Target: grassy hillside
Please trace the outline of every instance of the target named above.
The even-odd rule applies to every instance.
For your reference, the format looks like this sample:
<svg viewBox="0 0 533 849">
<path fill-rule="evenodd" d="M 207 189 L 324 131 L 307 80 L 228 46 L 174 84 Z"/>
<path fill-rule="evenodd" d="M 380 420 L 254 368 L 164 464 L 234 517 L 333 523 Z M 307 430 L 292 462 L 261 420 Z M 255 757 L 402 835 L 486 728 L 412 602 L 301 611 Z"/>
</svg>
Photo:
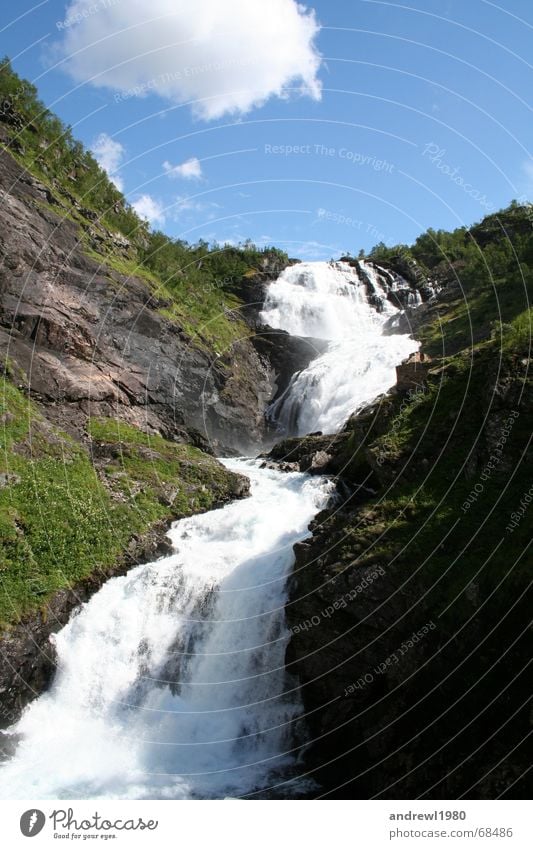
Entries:
<svg viewBox="0 0 533 849">
<path fill-rule="evenodd" d="M 14 72 L 8 59 L 0 61 L 0 141 L 25 169 L 37 177 L 46 189 L 48 201 L 56 211 L 78 224 L 80 241 L 86 252 L 106 266 L 125 274 L 141 278 L 159 295 L 171 301 L 165 315 L 175 320 L 199 346 L 226 346 L 247 333 L 247 327 L 237 314 L 242 301 L 239 296 L 250 282 L 269 265 L 274 266 L 288 262 L 287 254 L 273 247 L 257 248 L 250 242 L 240 246 L 209 244 L 202 241 L 192 245 L 182 240 L 174 240 L 160 232 L 152 232 L 100 167 L 91 152 L 73 137 L 72 131 L 39 100 L 36 88 Z"/>
<path fill-rule="evenodd" d="M 115 420 L 90 419 L 87 445 L 82 445 L 48 423 L 34 404 L 14 386 L 9 377 L 3 377 L 0 391 L 0 629 L 37 609 L 45 612 L 47 603 L 53 593 L 112 566 L 130 543 L 159 522 L 182 517 L 211 508 L 239 494 L 242 483 L 212 457 L 189 445 L 170 442 L 158 436 L 151 436 Z"/>
<path fill-rule="evenodd" d="M 289 655 L 292 671 L 300 675 L 313 744 L 307 763 L 334 797 L 437 798 L 519 796 L 527 793 L 530 680 L 531 548 L 533 509 L 531 426 L 533 411 L 531 360 L 533 234 L 531 208 L 514 205 L 470 228 L 451 233 L 428 231 L 412 246 L 376 247 L 370 258 L 409 275 L 422 286 L 428 282 L 442 286 L 438 300 L 414 311 L 408 318 L 431 360 L 417 371 L 411 386 L 383 397 L 360 415 L 354 416 L 331 444 L 325 436 L 288 441 L 276 450 L 276 459 L 312 458 L 313 451 L 331 452 L 330 470 L 343 478 L 346 501 L 319 517 L 311 544 L 299 550 L 288 612 L 293 634 Z"/>
<path fill-rule="evenodd" d="M 111 419 L 90 419 L 79 441 L 48 420 L 46 409 L 31 400 L 31 385 L 15 361 L 0 363 L 0 628 L 40 610 L 45 614 L 47 603 L 54 593 L 111 566 L 148 531 L 166 520 L 204 510 L 242 494 L 242 479 L 227 472 L 216 460 L 188 444 L 178 444 Z M 270 264 L 285 263 L 286 255 L 274 249 L 210 245 L 203 242 L 193 245 L 152 232 L 73 134 L 39 99 L 35 87 L 15 74 L 7 59 L 0 64 L 0 143 L 37 182 L 42 200 L 36 201 L 45 215 L 50 211 L 76 225 L 80 250 L 98 263 L 100 276 L 111 287 L 127 287 L 128 278 L 156 296 L 162 312 L 192 344 L 213 356 L 250 332 L 239 313 L 248 284 Z M 4 265 L 6 275 L 13 265 Z"/>
<path fill-rule="evenodd" d="M 463 227 L 450 232 L 430 229 L 419 237 L 412 246 L 400 245 L 390 248 L 380 243 L 370 253 L 369 258 L 403 272 L 410 272 L 414 285 L 423 285 L 428 281 L 444 287 L 444 296 L 434 315 L 420 323 L 419 337 L 423 341 L 425 351 L 435 357 L 473 348 L 492 339 L 505 351 L 527 348 L 531 327 L 531 299 L 533 291 L 533 205 L 513 202 L 509 207 L 485 218 L 479 223 L 469 228 Z"/>
</svg>

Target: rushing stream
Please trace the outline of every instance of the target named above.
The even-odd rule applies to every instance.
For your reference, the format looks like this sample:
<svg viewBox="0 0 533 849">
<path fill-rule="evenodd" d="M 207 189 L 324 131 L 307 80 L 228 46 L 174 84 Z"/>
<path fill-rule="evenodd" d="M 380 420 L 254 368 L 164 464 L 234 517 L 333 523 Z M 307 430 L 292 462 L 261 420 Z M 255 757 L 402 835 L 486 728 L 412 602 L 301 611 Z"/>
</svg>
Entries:
<svg viewBox="0 0 533 849">
<path fill-rule="evenodd" d="M 286 269 L 277 281 L 270 284 L 262 317 L 264 323 L 295 335 L 323 340 L 329 343 L 325 352 L 312 361 L 306 369 L 294 376 L 287 390 L 266 412 L 284 434 L 297 435 L 318 431 L 335 433 L 352 413 L 395 384 L 395 366 L 419 347 L 410 336 L 397 334 L 383 335 L 384 326 L 398 310 L 387 298 L 386 281 L 368 264 L 361 262 L 362 275 L 345 263 L 299 263 Z M 369 302 L 368 288 L 374 291 L 373 299 L 379 308 Z"/>
<path fill-rule="evenodd" d="M 252 497 L 217 510 L 175 523 L 170 535 L 176 554 L 132 570 L 125 576 L 109 580 L 56 637 L 59 665 L 54 687 L 30 706 L 15 730 L 24 736 L 13 759 L 0 772 L 3 798 L 175 798 L 241 795 L 254 790 L 289 761 L 290 730 L 300 711 L 294 682 L 286 681 L 283 658 L 288 637 L 284 614 L 286 576 L 293 562 L 292 545 L 308 533 L 307 527 L 314 514 L 325 505 L 333 486 L 325 479 L 258 469 L 258 461 L 234 460 L 225 465 L 251 477 Z M 166 681 L 179 681 L 179 692 L 173 692 Z"/>
<path fill-rule="evenodd" d="M 258 460 L 224 460 L 227 467 L 248 475 L 252 484 L 252 497 L 208 513 L 176 522 L 169 533 L 175 553 L 108 581 L 55 637 L 59 665 L 52 688 L 28 707 L 19 722 L 8 731 L 19 741 L 14 756 L 0 768 L 0 796 L 4 798 L 215 798 L 259 794 L 285 782 L 285 795 L 290 795 L 292 752 L 301 711 L 297 683 L 285 674 L 284 657 L 289 635 L 285 623 L 286 580 L 293 563 L 293 544 L 307 535 L 310 520 L 327 503 L 334 486 L 327 479 L 260 468 Z M 295 334 L 329 340 L 329 347 L 303 372 L 296 376 L 272 413 L 287 430 L 336 430 L 353 410 L 394 384 L 394 366 L 418 346 L 407 336 L 382 336 L 384 323 L 396 309 L 384 298 L 379 312 L 368 300 L 368 289 L 349 266 L 309 263 L 290 268 L 270 287 L 263 316 L 271 325 Z"/>
</svg>

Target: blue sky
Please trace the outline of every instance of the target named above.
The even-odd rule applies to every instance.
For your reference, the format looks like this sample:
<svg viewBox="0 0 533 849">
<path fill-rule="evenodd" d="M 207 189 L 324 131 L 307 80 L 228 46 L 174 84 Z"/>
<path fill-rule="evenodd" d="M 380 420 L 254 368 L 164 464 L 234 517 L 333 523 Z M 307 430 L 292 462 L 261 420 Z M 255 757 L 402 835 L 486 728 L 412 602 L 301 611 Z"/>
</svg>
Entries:
<svg viewBox="0 0 533 849">
<path fill-rule="evenodd" d="M 468 0 L 417 0 L 414 4 L 360 0 L 317 0 L 304 11 L 291 0 L 94 0 L 20 2 L 1 12 L 2 52 L 10 56 L 17 73 L 34 81 L 45 103 L 74 128 L 74 134 L 95 151 L 133 204 L 159 228 L 179 238 L 237 242 L 246 238 L 283 247 L 294 257 L 323 260 L 378 243 L 410 242 L 428 226 L 448 228 L 472 223 L 516 198 L 533 199 L 532 123 L 531 119 L 533 8 L 528 0 Z"/>
</svg>

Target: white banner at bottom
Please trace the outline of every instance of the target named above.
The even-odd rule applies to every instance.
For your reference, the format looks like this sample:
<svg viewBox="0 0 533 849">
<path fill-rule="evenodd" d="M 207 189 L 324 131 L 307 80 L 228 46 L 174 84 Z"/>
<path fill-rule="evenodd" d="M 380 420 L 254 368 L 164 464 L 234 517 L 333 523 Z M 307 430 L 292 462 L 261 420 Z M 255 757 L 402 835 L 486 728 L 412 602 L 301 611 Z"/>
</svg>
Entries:
<svg viewBox="0 0 533 849">
<path fill-rule="evenodd" d="M 227 845 L 234 849 L 266 849 L 292 847 L 319 849 L 332 846 L 370 849 L 386 847 L 436 847 L 495 846 L 501 849 L 529 849 L 533 846 L 530 803 L 518 801 L 290 801 L 124 801 L 116 800 L 84 801 L 42 801 L 0 802 L 2 818 L 2 845 L 9 847 L 27 846 L 42 847 L 78 844 L 117 847 L 159 847 L 191 845 L 208 849 Z"/>
</svg>

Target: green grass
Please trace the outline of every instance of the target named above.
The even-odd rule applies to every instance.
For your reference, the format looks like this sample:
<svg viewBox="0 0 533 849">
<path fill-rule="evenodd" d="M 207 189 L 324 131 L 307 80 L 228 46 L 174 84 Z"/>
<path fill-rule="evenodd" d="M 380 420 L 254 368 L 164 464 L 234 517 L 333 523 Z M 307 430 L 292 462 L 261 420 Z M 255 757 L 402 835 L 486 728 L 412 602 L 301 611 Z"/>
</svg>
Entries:
<svg viewBox="0 0 533 849">
<path fill-rule="evenodd" d="M 493 335 L 497 339 L 501 338 L 503 347 L 507 351 L 520 350 L 529 352 L 532 346 L 533 324 L 533 309 L 527 309 L 517 315 L 508 323 L 502 322 L 498 322 L 498 326 L 493 331 Z"/>
<path fill-rule="evenodd" d="M 349 448 L 361 458 L 347 470 L 357 482 L 364 458 L 372 455 L 380 483 L 378 494 L 362 507 L 331 521 L 329 544 L 339 572 L 356 564 L 358 568 L 379 563 L 403 570 L 420 586 L 436 585 L 431 594 L 434 610 L 445 608 L 479 571 L 479 591 L 488 595 L 505 574 L 502 561 L 511 566 L 527 548 L 533 515 L 526 516 L 511 535 L 505 529 L 523 494 L 531 487 L 529 467 L 531 453 L 522 456 L 530 438 L 530 416 L 531 380 L 524 386 L 525 367 L 516 351 L 500 353 L 500 346 L 494 341 L 480 348 L 472 361 L 466 352 L 450 358 L 432 374 L 426 391 L 410 398 L 396 398 L 388 410 L 384 432 L 377 436 L 370 432 L 365 445 L 357 435 Z M 504 605 L 509 586 L 510 599 L 526 581 L 525 565 L 518 568 L 502 590 L 499 602 Z M 487 465 L 511 412 L 518 412 L 504 441 L 502 457 L 487 472 Z M 499 369 L 499 379 L 509 393 L 504 404 L 493 391 Z M 466 601 L 464 594 L 447 615 L 453 619 Z M 491 557 L 501 538 L 504 546 L 497 557 Z M 526 407 L 519 405 L 522 388 Z M 483 490 L 471 497 L 475 486 Z"/>
<path fill-rule="evenodd" d="M 473 347 L 489 338 L 494 327 L 498 322 L 518 328 L 515 322 L 519 321 L 524 342 L 528 335 L 527 331 L 531 326 L 531 311 L 527 308 L 528 297 L 521 280 L 499 281 L 493 288 L 489 280 L 486 286 L 472 291 L 465 291 L 464 297 L 460 297 L 450 303 L 443 303 L 439 308 L 440 321 L 437 319 L 421 327 L 417 335 L 423 345 L 424 351 L 432 356 L 440 356 L 454 353 L 469 347 Z M 520 344 L 520 337 L 514 336 L 504 343 L 508 349 Z M 533 295 L 530 291 L 529 298 Z"/>
<path fill-rule="evenodd" d="M 143 265 L 138 260 L 125 258 L 103 248 L 101 252 L 85 246 L 83 251 L 103 267 L 110 269 L 125 277 L 144 282 L 155 298 L 165 302 L 165 306 L 157 306 L 157 311 L 165 318 L 178 325 L 190 337 L 192 344 L 199 348 L 222 353 L 231 349 L 232 344 L 244 336 L 249 336 L 250 332 L 248 325 L 240 317 L 239 312 L 242 302 L 238 297 L 215 286 L 194 282 L 185 277 L 175 282 L 171 288 L 163 283 L 156 273 Z"/>
<path fill-rule="evenodd" d="M 157 435 L 146 434 L 131 426 L 116 420 L 92 418 L 89 423 L 88 432 L 97 446 L 111 446 L 110 460 L 103 465 L 103 472 L 106 484 L 112 494 L 125 498 L 133 513 L 130 523 L 137 530 L 141 530 L 148 517 L 152 521 L 167 517 L 170 513 L 181 516 L 211 508 L 225 496 L 231 476 L 217 460 L 191 445 L 173 443 Z"/>
<path fill-rule="evenodd" d="M 94 444 L 110 448 L 111 460 L 95 467 L 84 447 L 45 422 L 33 403 L 5 379 L 0 394 L 1 449 L 0 474 L 4 475 L 0 489 L 0 627 L 5 627 L 37 609 L 46 610 L 46 604 L 53 593 L 115 564 L 132 536 L 144 533 L 156 522 L 184 516 L 209 509 L 230 496 L 236 478 L 213 458 L 191 446 L 172 443 L 159 436 L 150 436 L 130 426 L 104 419 L 91 419 L 89 429 Z"/>
<path fill-rule="evenodd" d="M 218 354 L 228 352 L 234 342 L 250 335 L 250 329 L 238 312 L 243 303 L 235 296 L 213 288 L 198 291 L 184 283 L 182 287 L 171 292 L 160 286 L 161 295 L 171 300 L 171 306 L 158 309 L 163 316 L 178 323 L 197 346 L 213 348 Z"/>
<path fill-rule="evenodd" d="M 41 604 L 54 591 L 90 574 L 94 568 L 112 563 L 125 539 L 125 533 L 117 534 L 113 526 L 114 517 L 110 497 L 100 483 L 85 451 L 65 434 L 45 430 L 42 417 L 31 402 L 8 381 L 4 381 L 1 391 L 0 418 L 3 423 L 1 434 L 0 472 L 7 476 L 7 483 L 0 488 L 0 625 L 18 620 L 23 613 Z"/>
</svg>

